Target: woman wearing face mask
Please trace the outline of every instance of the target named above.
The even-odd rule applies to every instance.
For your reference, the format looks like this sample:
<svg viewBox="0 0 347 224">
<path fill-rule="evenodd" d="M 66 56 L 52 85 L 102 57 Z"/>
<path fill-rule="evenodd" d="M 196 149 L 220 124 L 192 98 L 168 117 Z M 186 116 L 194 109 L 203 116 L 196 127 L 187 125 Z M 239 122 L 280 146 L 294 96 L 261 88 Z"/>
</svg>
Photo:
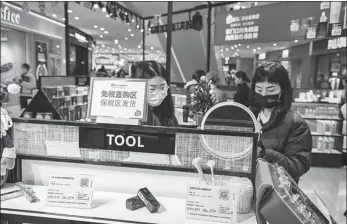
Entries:
<svg viewBox="0 0 347 224">
<path fill-rule="evenodd" d="M 252 81 L 251 92 L 251 109 L 262 126 L 262 132 L 260 138 L 258 152 L 258 156 L 263 158 L 270 163 L 277 163 L 285 168 L 297 183 L 300 177 L 308 171 L 310 167 L 312 144 L 312 138 L 310 130 L 305 121 L 295 112 L 291 111 L 292 95 L 292 89 L 287 70 L 280 63 L 269 62 L 257 68 Z"/>
<path fill-rule="evenodd" d="M 235 82 L 237 86 L 237 91 L 235 95 L 234 96 L 234 101 L 238 103 L 240 103 L 248 107 L 250 106 L 249 97 L 250 93 L 250 89 L 247 84 L 247 83 L 251 82 L 250 81 L 245 72 L 241 71 L 237 71 L 235 75 Z"/>
<path fill-rule="evenodd" d="M 174 114 L 174 106 L 169 85 L 169 78 L 165 69 L 160 63 L 153 61 L 145 61 L 137 64 L 133 70 L 132 78 L 141 78 L 148 79 L 149 90 L 148 95 L 148 100 L 149 108 L 147 122 L 145 123 L 146 125 L 161 126 L 177 126 L 178 124 L 177 120 Z"/>
</svg>

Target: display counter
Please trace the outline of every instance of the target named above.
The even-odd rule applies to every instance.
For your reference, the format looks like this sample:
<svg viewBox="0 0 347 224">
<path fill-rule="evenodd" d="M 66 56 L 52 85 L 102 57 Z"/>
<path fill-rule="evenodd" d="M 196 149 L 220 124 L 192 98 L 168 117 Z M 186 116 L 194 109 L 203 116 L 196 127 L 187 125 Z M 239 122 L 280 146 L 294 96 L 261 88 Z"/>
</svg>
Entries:
<svg viewBox="0 0 347 224">
<path fill-rule="evenodd" d="M 211 183 L 212 176 L 206 161 L 211 159 L 215 161 L 214 172 L 217 185 L 226 186 L 230 183 L 230 178 L 248 179 L 254 186 L 256 149 L 251 150 L 244 157 L 232 162 L 214 157 L 206 150 L 201 142 L 201 136 L 223 136 L 231 141 L 238 142 L 238 146 L 253 144 L 257 139 L 257 134 L 250 129 L 245 127 L 232 130 L 205 130 L 179 127 L 175 128 L 165 127 L 140 126 L 90 123 L 53 120 L 43 120 L 18 118 L 13 120 L 12 137 L 17 151 L 16 168 L 9 174 L 12 182 L 22 181 L 25 185 L 31 185 L 39 201 L 31 204 L 23 197 L 13 199 L 1 202 L 1 213 L 3 219 L 39 223 L 61 223 L 65 220 L 88 223 L 215 223 L 210 221 L 187 219 L 185 215 L 187 190 L 190 184 L 199 184 L 199 179 L 196 170 L 192 164 L 192 160 L 197 157 L 201 157 L 205 164 L 201 164 L 207 180 Z M 78 174 L 87 174 L 93 176 L 93 192 L 92 209 L 82 209 L 54 207 L 48 206 L 44 203 L 51 173 Z M 162 205 L 160 212 L 151 214 L 145 207 L 134 211 L 127 210 L 125 205 L 126 199 L 133 197 L 142 187 L 147 187 L 155 196 Z M 120 148 L 124 151 L 118 151 L 113 148 L 103 148 L 105 140 L 102 136 L 106 133 L 118 133 L 125 136 L 135 136 L 143 138 L 144 149 L 152 153 L 142 153 L 134 149 Z M 251 210 L 245 214 L 238 214 L 237 219 L 239 223 L 256 223 L 254 214 Z M 84 134 L 86 130 L 90 130 L 89 136 Z M 149 142 L 151 147 L 146 147 Z"/>
<path fill-rule="evenodd" d="M 168 197 L 157 197 L 162 206 L 161 211 L 154 214 L 150 214 L 145 207 L 135 211 L 126 210 L 125 203 L 126 199 L 130 198 L 134 195 L 130 194 L 116 193 L 98 191 L 94 192 L 93 201 L 94 207 L 91 209 L 77 209 L 53 207 L 46 207 L 42 201 L 37 203 L 31 204 L 23 197 L 10 200 L 1 203 L 1 212 L 2 218 L 8 219 L 23 220 L 38 223 L 63 223 L 67 221 L 73 221 L 73 223 L 146 223 L 185 224 L 212 224 L 216 222 L 188 219 L 185 218 L 185 199 Z M 239 224 L 255 224 L 256 222 L 255 217 L 253 213 L 242 215 L 239 219 Z M 39 198 L 43 198 L 46 192 L 46 188 L 42 186 L 31 186 Z"/>
</svg>

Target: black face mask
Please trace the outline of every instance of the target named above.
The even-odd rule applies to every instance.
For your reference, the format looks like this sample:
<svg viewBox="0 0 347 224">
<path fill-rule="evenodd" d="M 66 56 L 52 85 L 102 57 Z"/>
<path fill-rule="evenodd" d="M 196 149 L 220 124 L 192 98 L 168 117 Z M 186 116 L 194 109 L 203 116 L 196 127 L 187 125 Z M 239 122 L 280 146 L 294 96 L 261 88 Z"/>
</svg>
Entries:
<svg viewBox="0 0 347 224">
<path fill-rule="evenodd" d="M 281 102 L 280 98 L 280 94 L 270 95 L 268 95 L 264 96 L 258 93 L 255 93 L 255 99 L 258 103 L 258 104 L 264 108 L 271 108 L 275 106 Z"/>
</svg>

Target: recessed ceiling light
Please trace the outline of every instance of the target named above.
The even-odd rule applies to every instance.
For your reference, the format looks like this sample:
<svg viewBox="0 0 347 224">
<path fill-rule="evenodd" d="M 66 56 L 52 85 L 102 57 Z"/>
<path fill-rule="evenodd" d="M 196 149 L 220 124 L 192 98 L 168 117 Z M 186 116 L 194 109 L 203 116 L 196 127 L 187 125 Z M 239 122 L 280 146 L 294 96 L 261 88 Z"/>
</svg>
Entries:
<svg viewBox="0 0 347 224">
<path fill-rule="evenodd" d="M 236 48 L 239 46 L 235 45 L 233 46 Z"/>
<path fill-rule="evenodd" d="M 106 29 L 104 28 L 100 28 L 101 31 L 104 31 Z"/>
<path fill-rule="evenodd" d="M 74 11 L 71 10 L 67 10 L 68 13 L 72 13 Z"/>
<path fill-rule="evenodd" d="M 103 48 L 105 48 L 105 45 L 102 45 Z"/>
<path fill-rule="evenodd" d="M 108 34 L 108 31 L 104 31 L 105 34 Z"/>
<path fill-rule="evenodd" d="M 121 53 L 123 53 L 122 49 L 120 52 Z"/>
<path fill-rule="evenodd" d="M 228 47 L 227 49 L 226 47 L 226 51 L 229 51 Z"/>
<path fill-rule="evenodd" d="M 125 36 L 125 40 L 128 40 L 127 36 L 126 38 Z"/>
<path fill-rule="evenodd" d="M 127 11 L 126 13 L 125 11 L 125 15 L 128 15 Z"/>
<path fill-rule="evenodd" d="M 115 49 L 116 48 L 112 48 L 113 52 Z"/>
<path fill-rule="evenodd" d="M 58 45 L 55 47 L 60 48 L 60 46 Z"/>
<path fill-rule="evenodd" d="M 220 49 L 221 52 L 223 52 L 223 49 Z"/>
<path fill-rule="evenodd" d="M 55 18 L 58 16 L 55 14 L 51 15 Z"/>
<path fill-rule="evenodd" d="M 247 48 L 250 48 L 250 46 L 247 46 Z"/>
<path fill-rule="evenodd" d="M 63 18 L 61 19 L 64 21 L 67 19 Z"/>
<path fill-rule="evenodd" d="M 132 22 L 135 22 L 135 19 L 132 19 Z"/>
<path fill-rule="evenodd" d="M 127 50 L 127 48 L 124 48 L 124 50 Z"/>
<path fill-rule="evenodd" d="M 261 47 L 256 48 L 259 50 L 261 50 Z"/>
<path fill-rule="evenodd" d="M 238 43 L 238 46 L 241 46 L 241 43 Z"/>
<path fill-rule="evenodd" d="M 277 46 L 276 42 L 275 44 L 274 42 L 273 46 Z"/>
<path fill-rule="evenodd" d="M 141 25 L 137 25 L 136 28 L 138 29 L 140 26 Z"/>
<path fill-rule="evenodd" d="M 253 52 L 256 52 L 257 50 L 258 49 L 253 49 Z"/>
<path fill-rule="evenodd" d="M 116 44 L 118 44 L 118 39 L 115 39 L 114 42 Z"/>
<path fill-rule="evenodd" d="M 232 45 L 231 47 L 232 51 L 234 48 Z"/>
<path fill-rule="evenodd" d="M 153 47 L 149 48 L 152 50 L 155 48 Z"/>
<path fill-rule="evenodd" d="M 103 35 L 100 35 L 100 38 L 103 38 Z"/>
<path fill-rule="evenodd" d="M 297 43 L 298 41 L 299 40 L 295 40 L 293 41 Z"/>
<path fill-rule="evenodd" d="M 79 20 L 79 17 L 75 17 L 76 20 Z"/>
<path fill-rule="evenodd" d="M 106 7 L 103 7 L 102 10 L 102 12 L 106 12 Z"/>
<path fill-rule="evenodd" d="M 144 32 L 143 28 L 142 30 L 141 28 L 141 32 Z"/>
<path fill-rule="evenodd" d="M 236 50 L 239 52 L 239 49 Z"/>
<path fill-rule="evenodd" d="M 128 29 L 128 32 L 131 32 L 131 29 Z"/>
<path fill-rule="evenodd" d="M 340 55 L 341 54 L 337 54 L 335 55 L 339 57 Z"/>
<path fill-rule="evenodd" d="M 138 44 L 138 48 L 141 48 L 140 44 L 139 46 Z"/>
<path fill-rule="evenodd" d="M 134 34 L 131 34 L 132 37 L 134 37 Z"/>
<path fill-rule="evenodd" d="M 98 26 L 96 25 L 94 25 L 94 28 L 98 28 Z"/>
</svg>

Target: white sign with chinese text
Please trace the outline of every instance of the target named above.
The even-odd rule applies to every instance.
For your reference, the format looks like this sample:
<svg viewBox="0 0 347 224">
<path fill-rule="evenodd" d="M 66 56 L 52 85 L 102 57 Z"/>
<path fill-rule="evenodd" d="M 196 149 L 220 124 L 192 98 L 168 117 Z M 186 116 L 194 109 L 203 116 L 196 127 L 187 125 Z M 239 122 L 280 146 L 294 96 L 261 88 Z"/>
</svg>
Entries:
<svg viewBox="0 0 347 224">
<path fill-rule="evenodd" d="M 72 208 L 92 208 L 93 188 L 93 183 L 92 176 L 88 175 L 80 174 L 76 175 L 70 174 L 51 174 L 49 180 L 46 197 L 45 204 L 47 206 L 69 207 Z"/>
<path fill-rule="evenodd" d="M 236 223 L 236 213 L 238 197 L 236 189 L 225 186 L 214 186 L 197 184 L 195 185 L 188 185 L 187 195 L 186 200 L 186 218 L 203 220 L 214 221 L 212 222 Z"/>
<path fill-rule="evenodd" d="M 89 117 L 109 117 L 121 119 L 126 119 L 147 120 L 147 80 L 131 79 L 101 78 L 92 78 L 91 82 L 90 95 L 90 102 L 88 110 Z"/>
</svg>

